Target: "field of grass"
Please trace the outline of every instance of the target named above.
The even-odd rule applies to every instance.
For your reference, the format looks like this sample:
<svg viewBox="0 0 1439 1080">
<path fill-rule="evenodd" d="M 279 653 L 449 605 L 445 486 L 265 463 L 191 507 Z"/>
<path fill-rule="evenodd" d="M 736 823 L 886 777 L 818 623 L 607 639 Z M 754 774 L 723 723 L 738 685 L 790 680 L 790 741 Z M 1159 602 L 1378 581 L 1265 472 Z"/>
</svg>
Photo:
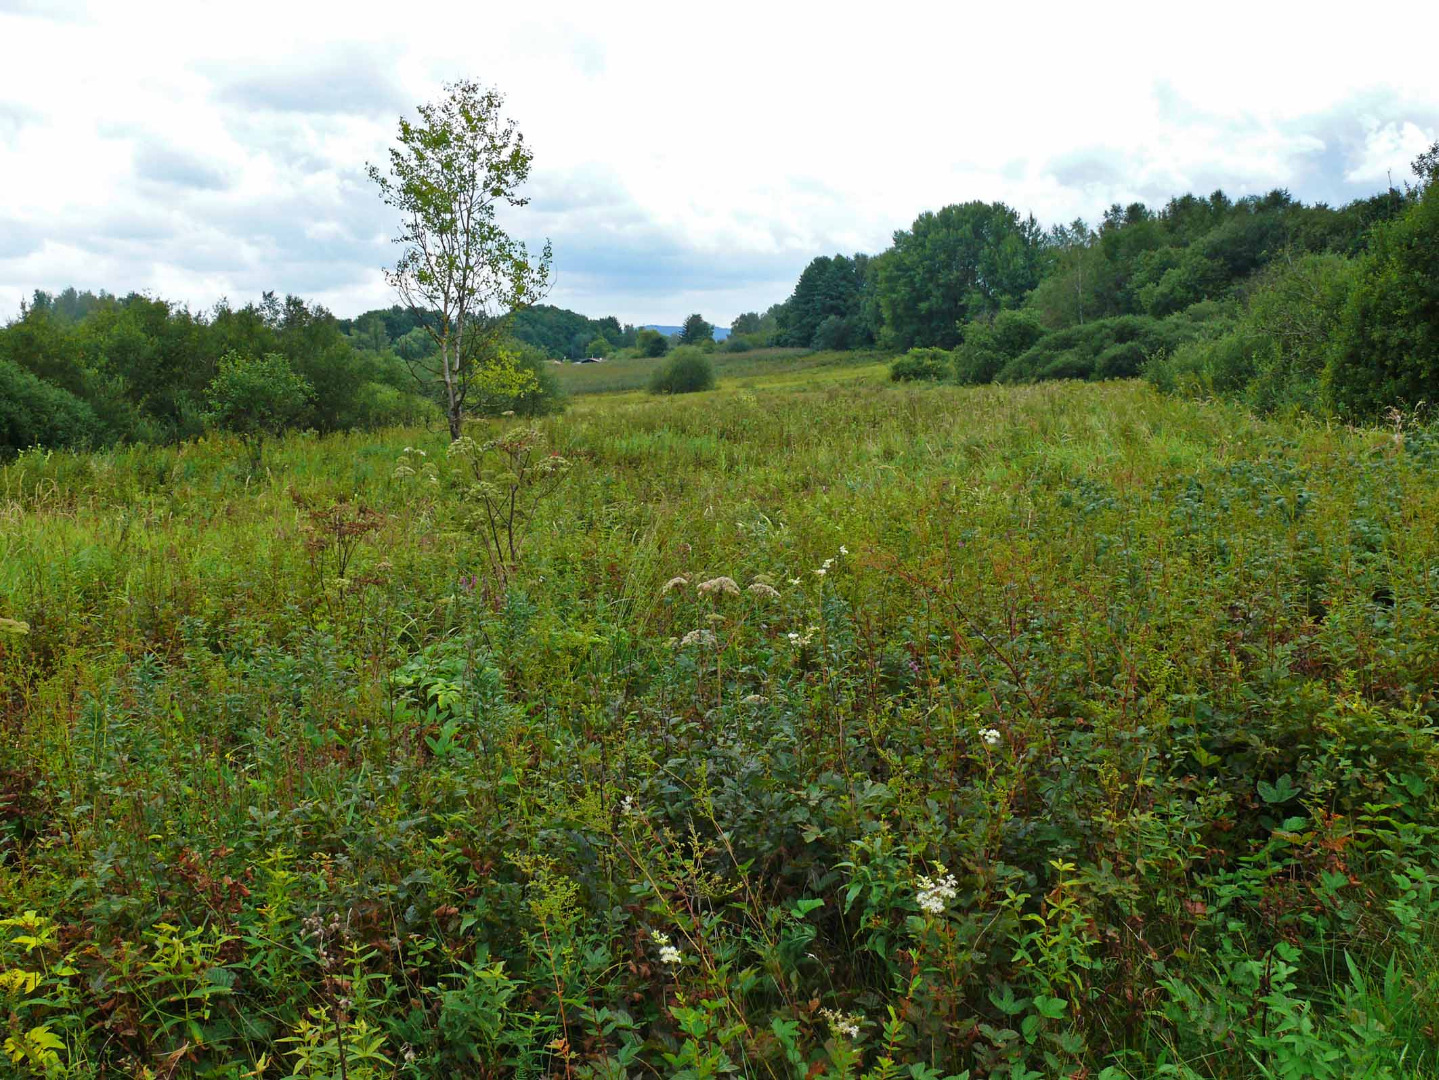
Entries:
<svg viewBox="0 0 1439 1080">
<path fill-rule="evenodd" d="M 711 394 L 576 396 L 568 413 L 541 421 L 533 514 L 497 563 L 485 497 L 506 490 L 492 457 L 451 457 L 438 430 L 284 440 L 248 478 L 239 447 L 213 442 L 82 455 L 30 453 L 0 468 L 0 992 L 5 1000 L 5 1059 L 19 1076 L 773 1078 L 1439 1077 L 1439 748 L 1439 436 L 1263 422 L 1236 407 L 1171 400 L 1136 382 L 965 389 L 889 385 L 875 362 L 761 374 L 762 358 L 734 357 Z"/>
<path fill-rule="evenodd" d="M 820 382 L 873 377 L 880 373 L 887 358 L 884 354 L 865 352 L 810 352 L 805 350 L 774 348 L 741 353 L 716 352 L 710 355 L 721 385 L 763 384 L 772 386 L 786 384 L 813 386 Z M 648 358 L 627 358 L 592 364 L 564 364 L 554 367 L 565 394 L 580 395 L 645 390 L 652 372 L 664 361 Z"/>
</svg>

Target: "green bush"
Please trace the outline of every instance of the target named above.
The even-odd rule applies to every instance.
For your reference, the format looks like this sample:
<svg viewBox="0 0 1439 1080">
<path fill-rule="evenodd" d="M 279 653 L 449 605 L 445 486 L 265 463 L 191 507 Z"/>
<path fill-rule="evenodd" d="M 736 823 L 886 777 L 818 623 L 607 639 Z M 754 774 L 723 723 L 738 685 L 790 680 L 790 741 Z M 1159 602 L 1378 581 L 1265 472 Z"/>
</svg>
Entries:
<svg viewBox="0 0 1439 1080">
<path fill-rule="evenodd" d="M 663 357 L 668 350 L 669 345 L 668 340 L 664 335 L 655 330 L 646 328 L 638 331 L 635 346 L 640 356 L 654 358 Z"/>
<path fill-rule="evenodd" d="M 1321 395 L 1325 406 L 1342 415 L 1360 417 L 1373 416 L 1392 406 L 1408 406 L 1439 400 L 1439 183 L 1431 182 L 1403 216 L 1373 229 L 1368 253 L 1362 258 L 1334 346 L 1322 376 Z"/>
<path fill-rule="evenodd" d="M 1182 317 L 1161 320 L 1147 316 L 1118 316 L 1058 330 L 1042 337 L 1030 348 L 1007 362 L 996 374 L 996 381 L 1010 383 L 1063 379 L 1104 379 L 1133 377 L 1141 372 L 1148 357 L 1169 352 L 1202 334 L 1202 325 Z"/>
<path fill-rule="evenodd" d="M 278 435 L 293 425 L 313 396 L 313 389 L 305 378 L 294 371 L 286 357 L 276 353 L 267 353 L 258 358 L 231 352 L 220 359 L 218 373 L 208 387 L 209 408 L 205 419 L 211 427 L 239 436 L 250 452 L 251 464 L 256 467 L 260 464 L 265 438 Z"/>
<path fill-rule="evenodd" d="M 477 416 L 496 417 L 510 413 L 532 417 L 562 411 L 564 407 L 564 395 L 555 372 L 555 365 L 540 348 L 522 342 L 512 341 L 503 348 L 497 361 L 481 370 L 475 381 L 469 409 Z"/>
<path fill-rule="evenodd" d="M 72 394 L 5 360 L 0 359 L 0 452 L 9 452 L 36 446 L 54 448 L 91 446 L 103 440 L 101 425 L 89 404 Z"/>
<path fill-rule="evenodd" d="M 890 379 L 894 381 L 941 381 L 949 377 L 953 370 L 953 355 L 944 350 L 936 348 L 912 348 L 904 355 L 895 359 L 890 366 Z"/>
<path fill-rule="evenodd" d="M 711 390 L 715 384 L 714 366 L 708 356 L 696 346 L 679 346 L 652 374 L 649 385 L 649 392 L 659 394 L 677 394 Z"/>
<path fill-rule="evenodd" d="M 743 353 L 751 351 L 754 347 L 748 339 L 742 336 L 732 335 L 727 338 L 721 347 L 723 352 L 733 354 Z"/>
<path fill-rule="evenodd" d="M 955 351 L 955 377 L 962 385 L 977 385 L 991 382 L 1005 364 L 1027 351 L 1043 337 L 1045 332 L 1036 314 L 1028 311 L 1006 310 L 990 318 L 972 321 L 966 328 L 963 342 Z"/>
</svg>

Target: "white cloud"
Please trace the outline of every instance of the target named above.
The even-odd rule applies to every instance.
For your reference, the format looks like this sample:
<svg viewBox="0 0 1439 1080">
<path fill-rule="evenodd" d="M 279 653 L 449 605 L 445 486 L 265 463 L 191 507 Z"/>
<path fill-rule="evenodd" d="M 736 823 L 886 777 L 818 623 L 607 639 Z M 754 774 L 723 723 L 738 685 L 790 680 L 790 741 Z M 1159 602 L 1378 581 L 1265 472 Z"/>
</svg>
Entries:
<svg viewBox="0 0 1439 1080">
<path fill-rule="evenodd" d="M 1381 20 L 1297 20 L 1279 5 L 1212 5 L 1201 14 L 1137 4 L 993 6 L 733 4 L 721 9 L 560 2 L 521 11 L 418 0 L 406 4 L 257 2 L 225 8 L 176 2 L 47 5 L 0 0 L 0 173 L 8 179 L 0 219 L 0 312 L 13 311 L 33 287 L 141 288 L 205 307 L 221 294 L 243 301 L 267 287 L 317 297 L 344 314 L 392 301 L 378 268 L 392 256 L 389 219 L 362 177 L 365 162 L 382 160 L 398 111 L 435 95 L 444 79 L 468 75 L 499 86 L 536 153 L 531 206 L 508 219 L 532 243 L 553 237 L 558 278 L 552 302 L 628 320 L 676 322 L 695 308 L 718 320 L 781 299 L 814 254 L 880 249 L 920 211 L 971 198 L 1002 199 L 1046 222 L 1098 215 L 1106 205 L 1222 186 L 1236 196 L 1286 185 L 1299 197 L 1343 201 L 1407 176 L 1408 161 L 1439 133 L 1439 93 L 1428 54 L 1439 12 L 1411 10 L 1401 33 Z"/>
</svg>

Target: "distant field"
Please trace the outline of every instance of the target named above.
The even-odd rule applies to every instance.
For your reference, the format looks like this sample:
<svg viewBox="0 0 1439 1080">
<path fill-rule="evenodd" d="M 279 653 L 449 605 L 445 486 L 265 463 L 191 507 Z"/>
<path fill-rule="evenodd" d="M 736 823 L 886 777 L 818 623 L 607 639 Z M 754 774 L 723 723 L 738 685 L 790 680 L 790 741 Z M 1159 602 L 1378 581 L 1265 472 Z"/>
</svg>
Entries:
<svg viewBox="0 0 1439 1080">
<path fill-rule="evenodd" d="M 734 354 L 715 352 L 712 357 L 721 386 L 761 380 L 766 383 L 805 382 L 851 378 L 878 371 L 887 358 L 885 354 L 870 352 L 811 352 L 800 349 L 768 349 Z M 651 373 L 663 360 L 644 358 L 605 361 L 601 363 L 556 365 L 555 369 L 565 393 L 576 396 L 644 390 Z"/>
</svg>

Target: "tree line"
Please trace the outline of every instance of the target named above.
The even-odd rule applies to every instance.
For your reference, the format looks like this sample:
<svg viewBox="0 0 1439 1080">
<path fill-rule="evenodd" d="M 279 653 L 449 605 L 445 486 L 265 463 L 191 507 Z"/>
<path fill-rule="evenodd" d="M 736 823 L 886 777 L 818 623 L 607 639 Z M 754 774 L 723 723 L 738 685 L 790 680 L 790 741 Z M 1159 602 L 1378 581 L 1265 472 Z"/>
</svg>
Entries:
<svg viewBox="0 0 1439 1080">
<path fill-rule="evenodd" d="M 731 326 L 732 349 L 772 345 L 821 349 L 882 348 L 904 354 L 892 368 L 896 379 L 946 379 L 966 383 L 1147 376 L 1162 388 L 1239 397 L 1262 409 L 1289 407 L 1358 418 L 1434 400 L 1439 388 L 1439 197 L 1434 184 L 1438 144 L 1413 163 L 1416 182 L 1343 205 L 1305 204 L 1282 190 L 1246 197 L 1182 195 L 1155 209 L 1141 203 L 1111 206 L 1094 227 L 1081 220 L 1047 229 L 1003 203 L 969 202 L 922 214 L 879 255 L 821 256 L 806 266 L 789 298 L 765 311 L 742 314 Z"/>
</svg>

